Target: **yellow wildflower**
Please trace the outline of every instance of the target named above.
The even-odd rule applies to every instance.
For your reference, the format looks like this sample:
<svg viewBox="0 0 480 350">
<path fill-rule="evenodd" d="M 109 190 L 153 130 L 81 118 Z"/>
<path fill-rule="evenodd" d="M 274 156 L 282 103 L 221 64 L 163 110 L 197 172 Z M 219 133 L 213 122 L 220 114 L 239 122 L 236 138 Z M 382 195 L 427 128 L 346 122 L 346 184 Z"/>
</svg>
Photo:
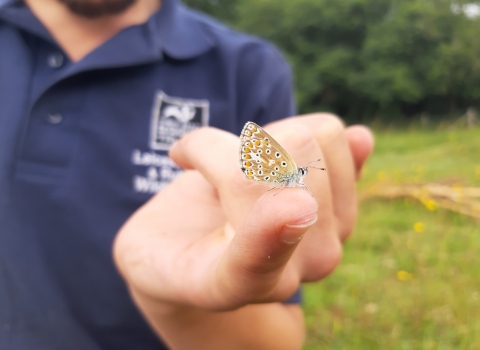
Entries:
<svg viewBox="0 0 480 350">
<path fill-rule="evenodd" d="M 428 210 L 433 211 L 437 209 L 437 204 L 435 200 L 431 199 L 429 200 L 424 203 L 425 206 Z"/>
<path fill-rule="evenodd" d="M 401 281 L 405 281 L 412 280 L 413 278 L 413 274 L 405 271 L 403 270 L 401 270 L 397 272 L 397 278 Z"/>
<path fill-rule="evenodd" d="M 425 231 L 426 227 L 426 225 L 422 222 L 416 222 L 413 226 L 413 230 L 414 228 L 415 232 L 419 233 L 423 233 Z"/>
</svg>

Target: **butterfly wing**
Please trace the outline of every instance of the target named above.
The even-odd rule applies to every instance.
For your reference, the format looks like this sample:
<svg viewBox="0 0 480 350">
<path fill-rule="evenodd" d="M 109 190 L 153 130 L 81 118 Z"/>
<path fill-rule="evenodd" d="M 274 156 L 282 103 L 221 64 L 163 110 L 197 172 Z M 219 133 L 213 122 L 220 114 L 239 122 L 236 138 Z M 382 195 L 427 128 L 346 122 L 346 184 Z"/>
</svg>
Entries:
<svg viewBox="0 0 480 350">
<path fill-rule="evenodd" d="M 252 122 L 247 122 L 242 131 L 240 137 L 240 166 L 245 176 L 249 179 L 262 183 L 283 183 L 293 176 L 297 171 L 297 167 L 293 159 L 288 153 L 275 139 L 259 126 Z"/>
</svg>

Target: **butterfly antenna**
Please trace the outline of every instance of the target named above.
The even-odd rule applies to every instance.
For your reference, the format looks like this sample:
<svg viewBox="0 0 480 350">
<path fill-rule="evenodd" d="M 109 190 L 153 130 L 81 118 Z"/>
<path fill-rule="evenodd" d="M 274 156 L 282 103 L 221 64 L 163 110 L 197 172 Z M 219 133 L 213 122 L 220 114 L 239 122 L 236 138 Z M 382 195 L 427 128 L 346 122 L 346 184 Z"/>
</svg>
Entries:
<svg viewBox="0 0 480 350">
<path fill-rule="evenodd" d="M 312 167 L 305 167 L 307 168 L 311 168 L 319 170 L 323 170 L 326 171 L 326 168 L 322 168 Z"/>
<path fill-rule="evenodd" d="M 319 168 L 311 166 L 309 168 L 308 164 L 309 164 L 321 161 L 321 159 L 319 159 L 306 163 L 304 167 L 305 169 L 312 168 L 320 170 L 326 170 L 326 168 Z"/>
<path fill-rule="evenodd" d="M 305 164 L 306 167 L 307 165 L 312 163 L 321 161 L 321 159 L 316 159 L 318 160 L 311 161 Z"/>
</svg>

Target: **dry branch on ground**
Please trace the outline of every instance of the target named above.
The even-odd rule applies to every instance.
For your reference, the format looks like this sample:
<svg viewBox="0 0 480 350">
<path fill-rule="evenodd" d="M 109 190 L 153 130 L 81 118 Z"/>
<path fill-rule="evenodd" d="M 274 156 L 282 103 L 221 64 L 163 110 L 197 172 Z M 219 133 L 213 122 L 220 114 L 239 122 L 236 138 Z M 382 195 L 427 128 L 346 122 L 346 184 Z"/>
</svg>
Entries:
<svg viewBox="0 0 480 350">
<path fill-rule="evenodd" d="M 360 198 L 362 200 L 372 198 L 385 198 L 389 199 L 402 198 L 413 198 L 418 200 L 425 205 L 427 209 L 434 210 L 438 207 L 453 211 L 465 215 L 480 219 L 480 188 L 473 188 L 463 187 L 457 184 L 451 185 L 447 185 L 436 183 L 428 183 L 426 184 L 416 184 L 394 185 L 378 184 L 361 193 Z"/>
</svg>

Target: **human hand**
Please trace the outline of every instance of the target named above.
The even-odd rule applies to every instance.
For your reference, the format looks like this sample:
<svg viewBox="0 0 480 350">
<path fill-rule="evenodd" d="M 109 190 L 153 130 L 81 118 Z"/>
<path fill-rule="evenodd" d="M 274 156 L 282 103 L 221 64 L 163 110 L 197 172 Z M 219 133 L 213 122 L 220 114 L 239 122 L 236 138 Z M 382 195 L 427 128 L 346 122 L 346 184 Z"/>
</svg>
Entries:
<svg viewBox="0 0 480 350">
<path fill-rule="evenodd" d="M 264 128 L 292 155 L 298 166 L 319 158 L 323 159 L 327 172 L 311 170 L 304 180 L 314 197 L 302 188 L 285 188 L 279 192 L 244 178 L 238 163 L 239 140 L 237 136 L 212 128 L 199 129 L 185 136 L 170 152 L 171 158 L 187 171 L 154 197 L 134 214 L 119 232 L 114 247 L 115 260 L 135 300 L 147 317 L 153 311 L 168 314 L 179 308 L 195 308 L 214 311 L 232 310 L 253 303 L 265 303 L 285 300 L 297 290 L 301 282 L 316 281 L 325 277 L 336 267 L 341 257 L 341 243 L 351 234 L 356 216 L 355 180 L 359 177 L 361 167 L 373 148 L 373 139 L 368 129 L 358 126 L 345 128 L 338 118 L 327 114 L 315 114 L 278 121 Z"/>
</svg>

